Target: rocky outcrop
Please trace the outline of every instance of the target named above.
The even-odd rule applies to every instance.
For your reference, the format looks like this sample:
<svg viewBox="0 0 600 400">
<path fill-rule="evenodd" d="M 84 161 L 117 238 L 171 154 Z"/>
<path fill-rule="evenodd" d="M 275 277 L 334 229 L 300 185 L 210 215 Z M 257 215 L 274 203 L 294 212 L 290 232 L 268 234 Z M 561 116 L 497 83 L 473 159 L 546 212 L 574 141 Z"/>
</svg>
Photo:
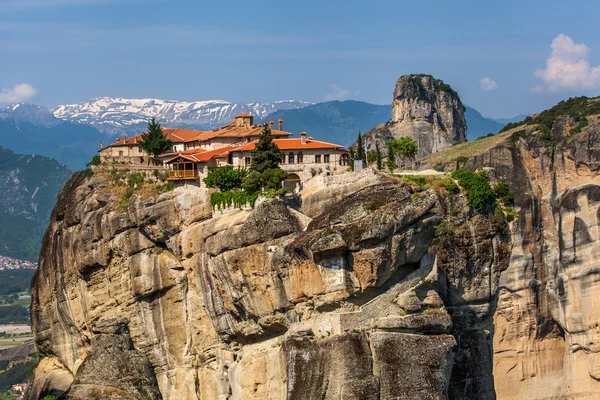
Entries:
<svg viewBox="0 0 600 400">
<path fill-rule="evenodd" d="M 512 247 L 509 267 L 500 274 L 498 307 L 494 312 L 493 337 L 493 354 L 483 354 L 485 358 L 493 357 L 495 388 L 498 399 L 594 399 L 600 397 L 599 351 L 600 333 L 600 315 L 597 311 L 600 294 L 598 260 L 600 245 L 600 182 L 599 165 L 600 124 L 595 116 L 589 117 L 589 125 L 580 132 L 574 131 L 575 119 L 557 113 L 550 129 L 544 132 L 533 124 L 517 127 L 490 141 L 500 143 L 466 160 L 466 168 L 486 167 L 491 178 L 510 183 L 519 217 L 512 228 Z M 481 349 L 471 341 L 465 346 Z M 477 146 L 484 148 L 486 144 L 482 140 Z"/>
<path fill-rule="evenodd" d="M 302 194 L 301 201 L 288 204 L 280 199 L 265 200 L 252 209 L 212 213 L 205 190 L 182 188 L 144 201 L 133 195 L 125 211 L 112 191 L 110 177 L 97 173 L 89 179 L 74 174 L 61 193 L 46 235 L 38 271 L 32 283 L 32 322 L 37 349 L 46 356 L 34 376 L 31 397 L 61 392 L 74 399 L 109 393 L 112 399 L 156 398 L 155 381 L 163 399 L 438 399 L 455 398 L 494 399 L 491 350 L 492 315 L 496 305 L 500 273 L 507 267 L 510 242 L 490 216 L 470 211 L 462 194 L 449 194 L 441 187 L 426 188 L 359 172 L 318 184 Z M 438 229 L 442 220 L 454 227 L 452 236 Z M 361 188 L 343 189 L 357 181 L 370 182 Z M 340 193 L 326 204 L 326 193 Z"/>
<path fill-rule="evenodd" d="M 382 150 L 386 149 L 386 142 L 391 139 L 397 139 L 404 136 L 410 137 L 416 140 L 418 144 L 418 152 L 417 157 L 424 157 L 449 147 L 455 143 L 466 141 L 466 135 L 467 127 L 464 115 L 465 109 L 458 95 L 451 87 L 440 80 L 428 75 L 406 75 L 399 78 L 396 84 L 393 96 L 391 120 L 385 124 L 380 125 L 367 132 L 364 136 L 368 148 L 374 149 L 377 143 Z"/>
</svg>

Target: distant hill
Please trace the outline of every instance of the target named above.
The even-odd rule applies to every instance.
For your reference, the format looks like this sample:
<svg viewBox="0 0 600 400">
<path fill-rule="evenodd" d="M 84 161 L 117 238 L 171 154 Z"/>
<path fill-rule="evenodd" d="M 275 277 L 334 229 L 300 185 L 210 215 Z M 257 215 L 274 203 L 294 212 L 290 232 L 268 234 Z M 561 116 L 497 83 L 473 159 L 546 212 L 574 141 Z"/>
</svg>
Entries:
<svg viewBox="0 0 600 400">
<path fill-rule="evenodd" d="M 47 226 L 50 214 L 56 201 L 56 196 L 63 184 L 72 172 L 65 166 L 50 158 L 36 155 L 21 155 L 0 147 L 0 255 L 8 256 L 19 259 L 37 261 L 43 235 Z"/>
<path fill-rule="evenodd" d="M 67 122 L 58 119 L 45 107 L 29 104 L 15 104 L 0 110 L 0 146 L 22 154 L 37 154 L 53 158 L 74 170 L 84 169 L 85 165 L 97 151 L 102 140 L 106 143 L 112 141 L 89 125 Z"/>
<path fill-rule="evenodd" d="M 349 101 L 335 101 L 319 103 L 295 110 L 281 110 L 267 116 L 264 120 L 277 120 L 281 117 L 284 121 L 284 130 L 292 132 L 297 136 L 302 131 L 306 131 L 308 135 L 324 141 L 337 143 L 347 146 L 351 145 L 356 139 L 359 130 L 365 132 L 377 125 L 390 120 L 391 106 L 385 105 L 376 105 L 364 102 L 348 100 Z"/>
<path fill-rule="evenodd" d="M 490 133 L 496 134 L 506 125 L 493 119 L 484 117 L 483 115 L 476 110 L 466 105 L 465 117 L 467 121 L 467 139 L 471 141 L 481 136 L 484 136 Z"/>
</svg>

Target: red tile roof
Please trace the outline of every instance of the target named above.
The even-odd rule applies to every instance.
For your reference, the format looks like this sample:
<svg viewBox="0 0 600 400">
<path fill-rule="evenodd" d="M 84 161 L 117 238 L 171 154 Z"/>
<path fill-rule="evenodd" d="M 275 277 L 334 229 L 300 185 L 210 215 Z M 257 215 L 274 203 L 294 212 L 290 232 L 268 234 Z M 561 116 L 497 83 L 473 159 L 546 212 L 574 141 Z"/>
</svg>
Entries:
<svg viewBox="0 0 600 400">
<path fill-rule="evenodd" d="M 326 142 L 319 141 L 312 139 L 306 139 L 306 143 L 303 144 L 301 138 L 294 138 L 290 139 L 274 139 L 273 141 L 277 146 L 281 150 L 291 150 L 314 149 L 334 149 L 345 150 L 342 145 L 334 144 Z M 253 150 L 257 141 L 252 142 L 237 148 L 235 151 L 249 151 Z"/>
<path fill-rule="evenodd" d="M 207 162 L 213 158 L 218 158 L 227 157 L 230 152 L 240 147 L 240 144 L 213 150 L 195 149 L 189 149 L 185 151 L 179 152 L 170 153 L 161 155 L 161 158 L 169 158 L 164 162 L 169 163 L 173 161 L 178 158 L 182 158 L 194 162 Z"/>
</svg>

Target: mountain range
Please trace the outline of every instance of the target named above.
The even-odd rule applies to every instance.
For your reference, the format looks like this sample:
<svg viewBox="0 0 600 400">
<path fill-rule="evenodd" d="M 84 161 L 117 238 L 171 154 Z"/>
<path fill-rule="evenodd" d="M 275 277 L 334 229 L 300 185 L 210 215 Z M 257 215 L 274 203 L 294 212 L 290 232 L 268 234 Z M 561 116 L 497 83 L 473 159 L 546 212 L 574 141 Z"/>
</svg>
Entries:
<svg viewBox="0 0 600 400">
<path fill-rule="evenodd" d="M 237 115 L 243 112 L 252 113 L 259 121 L 275 111 L 299 109 L 312 104 L 308 102 L 292 100 L 286 100 L 262 103 L 257 102 L 244 104 L 230 102 L 222 100 L 212 100 L 189 102 L 154 99 L 128 99 L 122 98 L 100 97 L 85 102 L 59 106 L 51 110 L 54 116 L 62 120 L 90 125 L 108 135 L 131 135 L 140 133 L 146 126 L 149 119 L 155 116 L 164 126 L 174 126 L 198 129 L 212 129 L 231 121 Z"/>
<path fill-rule="evenodd" d="M 0 146 L 0 254 L 19 259 L 37 261 L 40 245 L 53 207 L 56 201 L 56 196 L 63 184 L 72 172 L 65 166 L 50 158 L 37 155 L 21 155 Z"/>
<path fill-rule="evenodd" d="M 57 118 L 45 107 L 29 104 L 14 104 L 0 111 L 0 145 L 15 152 L 25 154 L 37 154 L 52 158 L 74 170 L 83 169 L 85 165 L 96 153 L 101 142 L 110 140 L 105 135 L 97 131 L 94 127 L 84 124 L 68 122 Z"/>
</svg>

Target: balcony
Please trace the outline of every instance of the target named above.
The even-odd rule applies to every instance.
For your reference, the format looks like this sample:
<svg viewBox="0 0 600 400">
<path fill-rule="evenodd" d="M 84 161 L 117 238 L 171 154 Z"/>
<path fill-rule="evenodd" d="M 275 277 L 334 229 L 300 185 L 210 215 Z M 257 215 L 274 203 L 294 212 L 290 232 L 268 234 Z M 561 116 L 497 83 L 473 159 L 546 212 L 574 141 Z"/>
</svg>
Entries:
<svg viewBox="0 0 600 400">
<path fill-rule="evenodd" d="M 168 179 L 169 181 L 190 180 L 194 180 L 199 178 L 199 175 L 197 170 L 195 169 L 191 169 L 193 170 L 169 170 Z"/>
</svg>

